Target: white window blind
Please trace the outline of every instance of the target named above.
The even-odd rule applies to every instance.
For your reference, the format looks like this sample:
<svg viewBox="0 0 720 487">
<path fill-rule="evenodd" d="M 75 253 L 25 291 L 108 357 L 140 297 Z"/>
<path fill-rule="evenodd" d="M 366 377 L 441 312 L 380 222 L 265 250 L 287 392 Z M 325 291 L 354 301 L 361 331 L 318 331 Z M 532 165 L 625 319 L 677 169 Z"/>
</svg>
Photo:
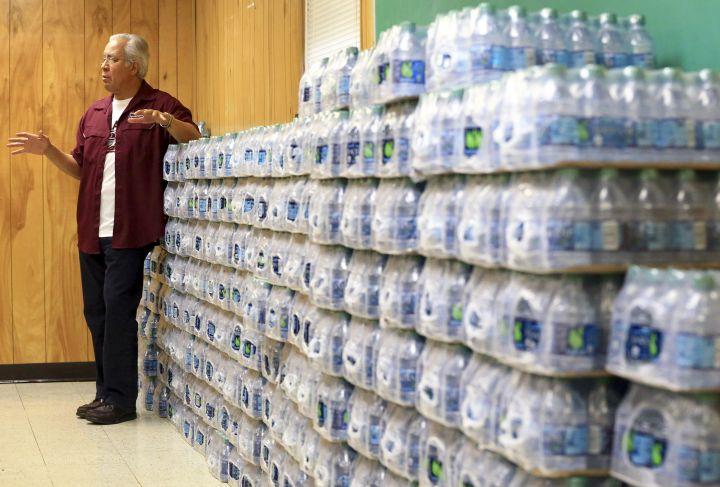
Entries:
<svg viewBox="0 0 720 487">
<path fill-rule="evenodd" d="M 360 47 L 361 26 L 360 13 L 360 0 L 305 0 L 305 65 L 306 69 L 324 57 L 328 57 L 338 51 L 348 47 Z"/>
</svg>

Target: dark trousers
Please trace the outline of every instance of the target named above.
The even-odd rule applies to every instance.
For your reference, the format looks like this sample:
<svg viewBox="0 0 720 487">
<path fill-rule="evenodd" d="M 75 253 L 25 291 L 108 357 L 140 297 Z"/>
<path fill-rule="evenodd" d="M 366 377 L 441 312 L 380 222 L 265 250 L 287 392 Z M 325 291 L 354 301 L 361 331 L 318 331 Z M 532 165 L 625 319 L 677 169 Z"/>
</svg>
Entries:
<svg viewBox="0 0 720 487">
<path fill-rule="evenodd" d="M 138 392 L 138 347 L 137 326 L 135 318 L 142 292 L 144 259 L 154 245 L 136 249 L 111 249 L 112 238 L 101 238 L 101 254 L 89 254 L 80 252 L 80 264 L 85 317 L 92 336 L 96 365 L 96 399 L 101 398 L 124 409 L 134 410 Z"/>
</svg>

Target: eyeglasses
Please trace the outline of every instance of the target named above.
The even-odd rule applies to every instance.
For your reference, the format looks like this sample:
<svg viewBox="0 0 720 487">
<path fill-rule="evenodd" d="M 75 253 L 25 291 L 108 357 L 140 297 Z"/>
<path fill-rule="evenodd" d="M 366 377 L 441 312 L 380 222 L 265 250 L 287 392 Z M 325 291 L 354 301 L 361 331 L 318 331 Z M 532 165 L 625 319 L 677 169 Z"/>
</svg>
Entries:
<svg viewBox="0 0 720 487">
<path fill-rule="evenodd" d="M 113 65 L 117 63 L 123 59 L 110 55 L 106 55 L 102 57 L 101 66 L 105 65 L 106 63 L 110 65 Z"/>
</svg>

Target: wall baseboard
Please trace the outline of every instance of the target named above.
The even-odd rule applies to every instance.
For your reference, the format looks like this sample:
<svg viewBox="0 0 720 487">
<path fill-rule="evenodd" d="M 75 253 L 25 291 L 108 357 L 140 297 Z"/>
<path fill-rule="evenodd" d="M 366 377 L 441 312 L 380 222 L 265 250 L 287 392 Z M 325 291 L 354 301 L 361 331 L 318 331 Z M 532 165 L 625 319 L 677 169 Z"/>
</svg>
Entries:
<svg viewBox="0 0 720 487">
<path fill-rule="evenodd" d="M 95 362 L 70 362 L 68 363 L 47 363 L 25 364 L 12 364 L 0 365 L 0 383 L 31 382 L 52 382 L 75 381 L 95 381 Z"/>
</svg>

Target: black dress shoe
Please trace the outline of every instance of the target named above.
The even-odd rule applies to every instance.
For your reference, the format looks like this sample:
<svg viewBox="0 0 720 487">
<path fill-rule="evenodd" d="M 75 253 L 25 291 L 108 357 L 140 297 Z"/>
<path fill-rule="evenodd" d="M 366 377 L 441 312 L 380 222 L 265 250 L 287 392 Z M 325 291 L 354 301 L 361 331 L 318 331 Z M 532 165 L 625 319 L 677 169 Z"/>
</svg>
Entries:
<svg viewBox="0 0 720 487">
<path fill-rule="evenodd" d="M 96 399 L 89 403 L 79 406 L 76 412 L 76 415 L 81 418 L 84 418 L 85 414 L 90 410 L 94 409 L 102 405 L 103 403 L 102 399 Z"/>
<path fill-rule="evenodd" d="M 106 425 L 116 424 L 136 419 L 137 415 L 135 410 L 125 410 L 111 403 L 104 403 L 100 406 L 90 410 L 85 414 L 85 419 L 95 424 Z"/>
</svg>

